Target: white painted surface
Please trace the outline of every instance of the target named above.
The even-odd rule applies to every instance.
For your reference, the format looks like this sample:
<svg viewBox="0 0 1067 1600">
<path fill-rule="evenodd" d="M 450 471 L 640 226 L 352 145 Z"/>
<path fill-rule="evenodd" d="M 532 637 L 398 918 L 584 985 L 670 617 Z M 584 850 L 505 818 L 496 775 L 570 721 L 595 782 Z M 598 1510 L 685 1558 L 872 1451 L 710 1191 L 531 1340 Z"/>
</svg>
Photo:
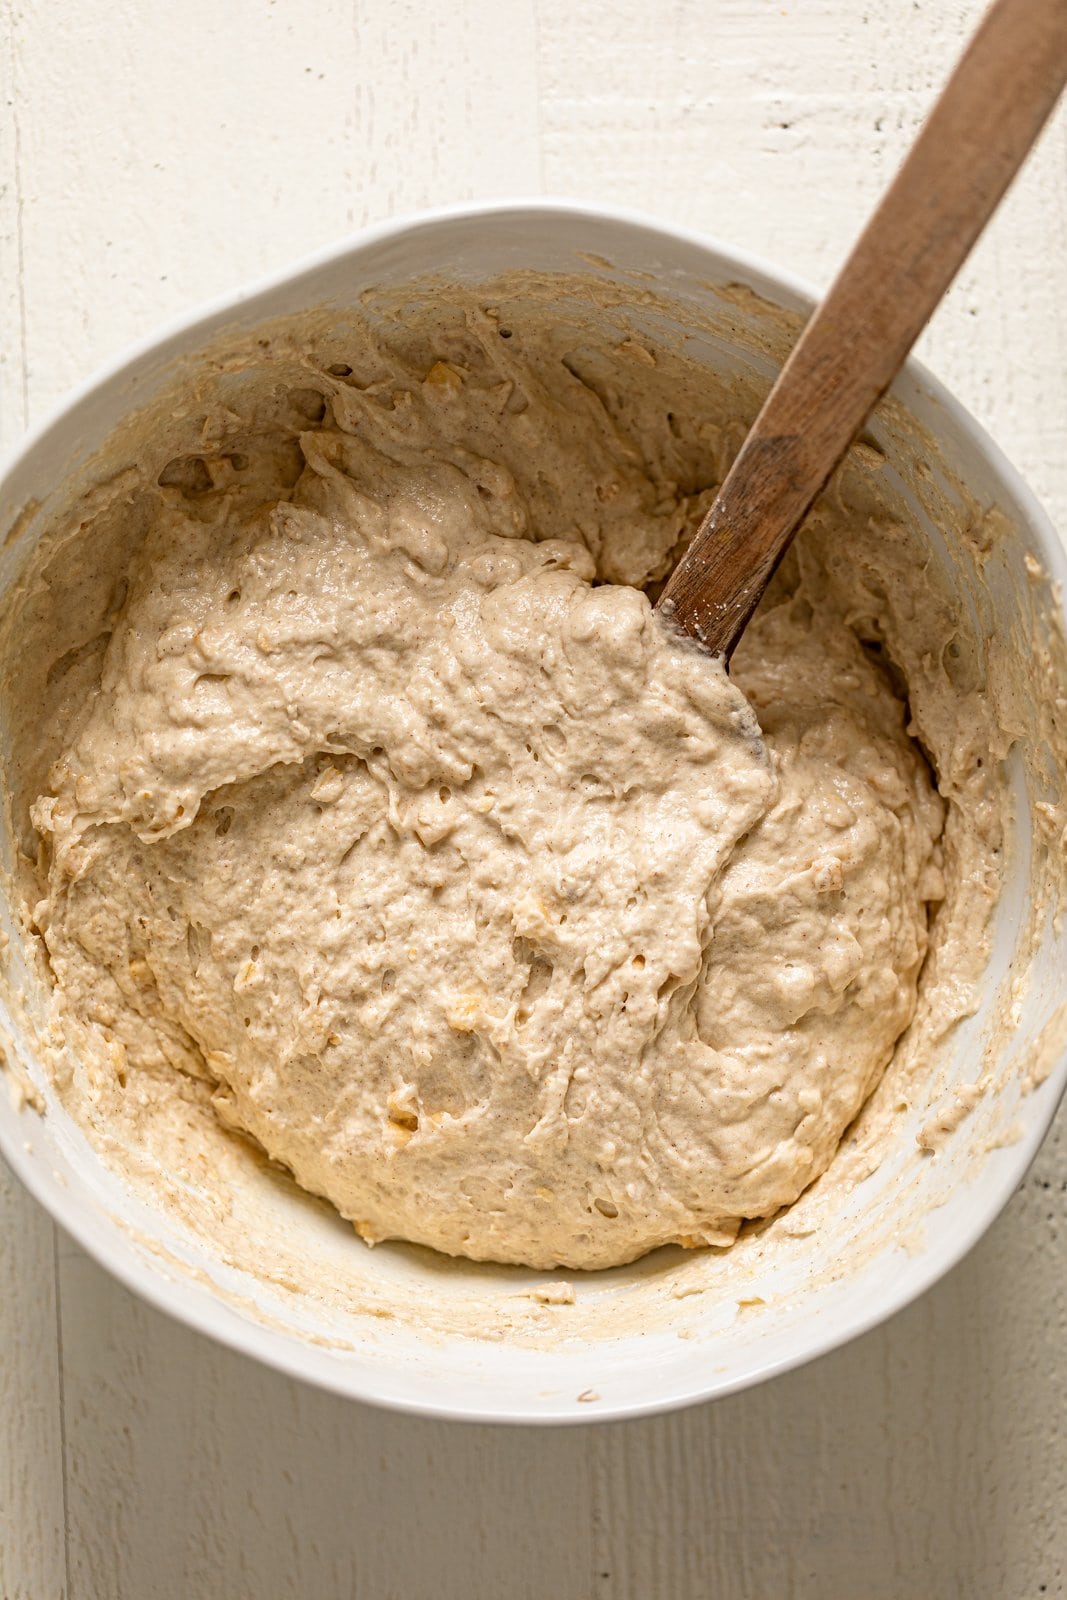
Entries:
<svg viewBox="0 0 1067 1600">
<path fill-rule="evenodd" d="M 555 1433 L 458 1427 L 381 1415 L 313 1392 L 232 1356 L 140 1305 L 54 1231 L 9 1179 L 0 1180 L 0 1597 L 4 1600 L 454 1600 L 763 1600 L 934 1600 L 957 1595 L 992 1600 L 1067 1594 L 1067 1125 L 1063 1117 L 1030 1178 L 985 1243 L 943 1284 L 887 1327 L 816 1365 L 749 1394 L 663 1420 Z M 623 202 L 708 229 L 824 283 L 910 136 L 978 8 L 973 0 L 660 0 L 226 0 L 0 1 L 0 447 L 90 367 L 173 312 L 377 217 L 433 201 L 540 191 Z M 1067 529 L 1067 121 L 1062 112 L 924 341 L 926 359 L 988 425 Z"/>
</svg>

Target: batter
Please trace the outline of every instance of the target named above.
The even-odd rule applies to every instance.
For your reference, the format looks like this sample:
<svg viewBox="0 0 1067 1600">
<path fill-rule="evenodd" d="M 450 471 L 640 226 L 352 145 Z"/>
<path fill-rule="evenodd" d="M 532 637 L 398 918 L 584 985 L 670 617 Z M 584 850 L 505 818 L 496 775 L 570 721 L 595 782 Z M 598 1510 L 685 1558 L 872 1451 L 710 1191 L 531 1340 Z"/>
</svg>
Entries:
<svg viewBox="0 0 1067 1600">
<path fill-rule="evenodd" d="M 663 487 L 641 443 L 575 373 L 548 386 L 499 322 L 481 308 L 420 366 L 369 340 L 362 369 L 335 362 L 285 399 L 289 423 L 253 461 L 228 447 L 224 422 L 209 449 L 164 465 L 92 679 L 79 695 L 64 746 L 31 812 L 42 841 L 43 898 L 35 911 L 86 1100 L 148 1106 L 178 1080 L 349 1219 L 368 1243 L 396 1237 L 479 1259 L 584 1269 L 624 1263 L 663 1243 L 728 1245 L 741 1223 L 787 1206 L 825 1169 L 913 1015 L 931 905 L 942 899 L 942 807 L 893 678 L 860 639 L 818 563 L 797 552 L 738 649 L 731 675 L 663 630 L 642 587 L 666 571 L 703 501 Z"/>
</svg>

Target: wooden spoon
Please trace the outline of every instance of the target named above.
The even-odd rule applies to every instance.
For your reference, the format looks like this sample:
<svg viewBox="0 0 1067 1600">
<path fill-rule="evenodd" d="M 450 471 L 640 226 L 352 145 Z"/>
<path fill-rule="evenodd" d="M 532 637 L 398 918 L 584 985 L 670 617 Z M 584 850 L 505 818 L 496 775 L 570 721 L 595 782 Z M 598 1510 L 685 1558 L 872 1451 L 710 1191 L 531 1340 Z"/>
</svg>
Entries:
<svg viewBox="0 0 1067 1600">
<path fill-rule="evenodd" d="M 714 655 L 730 656 L 805 514 L 897 372 L 1037 137 L 1067 80 L 1067 0 L 996 0 L 982 21 L 900 170 L 821 305 L 814 312 L 760 411 L 693 542 L 673 573 L 658 602 L 659 614 Z"/>
</svg>

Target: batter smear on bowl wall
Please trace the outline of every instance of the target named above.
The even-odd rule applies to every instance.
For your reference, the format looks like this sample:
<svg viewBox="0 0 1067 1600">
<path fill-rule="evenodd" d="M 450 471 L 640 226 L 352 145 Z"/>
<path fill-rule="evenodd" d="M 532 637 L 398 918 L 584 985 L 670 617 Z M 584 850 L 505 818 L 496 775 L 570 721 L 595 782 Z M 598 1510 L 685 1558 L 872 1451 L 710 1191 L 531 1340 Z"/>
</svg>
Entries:
<svg viewBox="0 0 1067 1600">
<path fill-rule="evenodd" d="M 1003 846 L 1004 784 L 990 753 L 1002 736 L 966 660 L 946 654 L 946 600 L 915 566 L 905 531 L 877 516 L 875 491 L 826 496 L 781 570 L 726 673 L 654 619 L 651 601 L 725 469 L 736 432 L 683 355 L 620 325 L 610 346 L 583 337 L 581 315 L 503 283 L 488 291 L 426 292 L 341 333 L 295 322 L 254 346 L 258 377 L 192 391 L 180 421 L 144 438 L 137 464 L 95 505 L 102 538 L 66 539 L 64 588 L 98 613 L 93 637 L 46 664 L 57 736 L 26 797 L 40 849 L 27 893 L 54 983 L 56 1080 L 79 1117 L 132 1143 L 166 1103 L 187 1123 L 206 1114 L 250 1137 L 372 1242 L 398 1237 L 480 1260 L 578 1268 L 619 1265 L 663 1244 L 728 1246 L 744 1219 L 772 1216 L 819 1177 L 897 1049 L 918 1057 L 974 1006 Z M 51 593 L 27 636 L 44 641 Z"/>
</svg>

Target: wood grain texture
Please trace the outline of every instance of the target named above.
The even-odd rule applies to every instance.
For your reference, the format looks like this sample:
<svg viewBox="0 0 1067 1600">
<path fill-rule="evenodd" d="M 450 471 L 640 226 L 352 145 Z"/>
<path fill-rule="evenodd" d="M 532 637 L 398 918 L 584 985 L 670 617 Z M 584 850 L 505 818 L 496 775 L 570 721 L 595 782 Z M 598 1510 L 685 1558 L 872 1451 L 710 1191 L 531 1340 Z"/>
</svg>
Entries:
<svg viewBox="0 0 1067 1600">
<path fill-rule="evenodd" d="M 934 104 L 913 146 L 788 357 L 681 562 L 675 567 L 657 604 L 660 615 L 715 656 L 730 658 L 784 554 L 815 501 L 880 398 L 884 395 L 1046 123 L 1067 79 L 1067 0 L 994 0 Z"/>
<path fill-rule="evenodd" d="M 7 1600 L 450 1600 L 950 1600 L 1033 1600 L 1067 1593 L 1067 1121 L 1062 1116 L 1032 1175 L 989 1237 L 950 1278 L 886 1327 L 819 1363 L 745 1396 L 655 1421 L 553 1433 L 452 1426 L 378 1414 L 298 1386 L 215 1347 L 135 1301 L 64 1240 L 58 1251 L 64 1373 L 60 1407 L 51 1227 L 9 1183 L 0 1186 L 0 1593 Z M 433 200 L 538 190 L 617 201 L 706 228 L 825 284 L 894 168 L 979 11 L 978 0 L 714 0 L 472 1 L 164 2 L 160 0 L 0 0 L 0 419 L 1 444 L 93 365 L 167 316 L 372 218 Z M 1060 114 L 924 337 L 923 352 L 1014 458 L 1061 526 L 1067 526 L 1067 305 L 1067 123 Z M 64 1589 L 63 1460 L 68 1508 L 69 1582 Z"/>
<path fill-rule="evenodd" d="M 5 1600 L 58 1600 L 66 1593 L 64 1521 L 64 1444 L 56 1297 L 56 1244 L 53 1226 L 0 1162 L 0 1596 Z"/>
</svg>

